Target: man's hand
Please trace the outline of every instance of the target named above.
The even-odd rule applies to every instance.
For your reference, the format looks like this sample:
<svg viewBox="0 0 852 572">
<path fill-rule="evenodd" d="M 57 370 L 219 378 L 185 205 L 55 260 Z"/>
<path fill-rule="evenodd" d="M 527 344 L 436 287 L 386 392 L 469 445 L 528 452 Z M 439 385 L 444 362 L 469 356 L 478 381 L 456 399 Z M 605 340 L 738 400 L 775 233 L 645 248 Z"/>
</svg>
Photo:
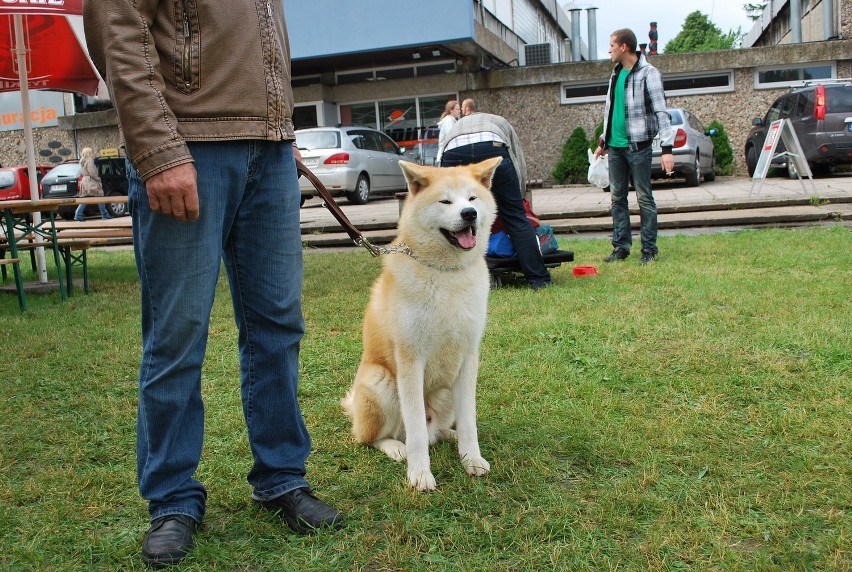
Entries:
<svg viewBox="0 0 852 572">
<path fill-rule="evenodd" d="M 199 219 L 199 203 L 196 180 L 197 174 L 194 166 L 191 162 L 175 166 L 153 176 L 146 181 L 147 192 L 149 203 L 153 211 L 174 217 L 178 220 L 183 222 Z"/>
<path fill-rule="evenodd" d="M 606 155 L 608 150 L 604 149 L 600 146 L 598 146 L 594 152 L 594 158 L 598 159 L 597 158 L 603 155 L 605 156 Z"/>
<path fill-rule="evenodd" d="M 663 172 L 667 175 L 672 175 L 674 171 L 674 159 L 673 154 L 669 153 L 670 154 L 663 154 L 661 157 L 661 165 Z"/>
</svg>

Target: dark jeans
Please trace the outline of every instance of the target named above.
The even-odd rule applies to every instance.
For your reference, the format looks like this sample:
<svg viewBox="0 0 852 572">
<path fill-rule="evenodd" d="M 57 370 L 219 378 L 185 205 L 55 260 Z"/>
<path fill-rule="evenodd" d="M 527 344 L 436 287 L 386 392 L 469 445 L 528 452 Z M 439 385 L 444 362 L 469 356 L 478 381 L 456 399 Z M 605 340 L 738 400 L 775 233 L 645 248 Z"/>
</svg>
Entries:
<svg viewBox="0 0 852 572">
<path fill-rule="evenodd" d="M 504 158 L 494 174 L 491 190 L 497 204 L 499 216 L 502 218 L 506 232 L 514 246 L 521 269 L 527 281 L 532 285 L 551 282 L 551 276 L 544 263 L 538 244 L 538 239 L 532 226 L 526 216 L 523 204 L 523 196 L 518 176 L 510 156 L 508 148 L 495 146 L 491 141 L 462 146 L 444 151 L 442 158 L 441 167 L 449 167 L 477 163 L 496 156 Z"/>
<path fill-rule="evenodd" d="M 630 216 L 628 204 L 628 185 L 630 176 L 632 176 L 640 213 L 640 233 L 643 253 L 657 254 L 656 242 L 658 226 L 656 205 L 652 194 L 651 174 L 652 150 L 650 146 L 633 152 L 628 148 L 609 148 L 608 157 L 613 224 L 613 232 L 612 241 L 613 247 L 630 251 L 632 243 Z"/>
</svg>

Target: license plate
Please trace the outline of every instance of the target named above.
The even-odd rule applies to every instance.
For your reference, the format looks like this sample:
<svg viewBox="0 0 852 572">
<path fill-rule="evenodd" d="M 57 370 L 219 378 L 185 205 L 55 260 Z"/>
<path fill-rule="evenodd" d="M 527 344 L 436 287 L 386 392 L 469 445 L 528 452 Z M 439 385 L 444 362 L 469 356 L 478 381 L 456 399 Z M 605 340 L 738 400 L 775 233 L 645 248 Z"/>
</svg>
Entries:
<svg viewBox="0 0 852 572">
<path fill-rule="evenodd" d="M 316 167 L 318 164 L 318 159 L 306 159 L 302 161 L 304 165 L 309 168 Z"/>
<path fill-rule="evenodd" d="M 67 189 L 67 185 L 63 184 L 64 185 L 52 185 L 51 188 L 51 192 L 57 192 L 66 191 Z"/>
</svg>

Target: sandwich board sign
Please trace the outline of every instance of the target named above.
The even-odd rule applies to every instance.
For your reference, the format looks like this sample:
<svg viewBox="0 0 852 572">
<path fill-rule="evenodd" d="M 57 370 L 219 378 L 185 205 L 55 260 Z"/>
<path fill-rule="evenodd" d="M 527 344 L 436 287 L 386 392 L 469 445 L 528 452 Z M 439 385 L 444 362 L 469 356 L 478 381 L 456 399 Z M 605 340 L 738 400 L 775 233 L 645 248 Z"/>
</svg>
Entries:
<svg viewBox="0 0 852 572">
<path fill-rule="evenodd" d="M 803 153 L 801 146 L 791 122 L 788 118 L 774 120 L 770 125 L 753 175 L 752 187 L 749 193 L 751 196 L 756 180 L 761 181 L 758 187 L 758 193 L 767 174 L 773 159 L 782 156 L 786 156 L 788 161 L 792 161 L 804 192 L 807 192 L 802 177 L 804 173 L 810 180 L 816 196 L 816 191 L 813 181 L 812 173 Z M 786 150 L 780 153 L 775 153 L 779 140 L 783 141 Z"/>
</svg>

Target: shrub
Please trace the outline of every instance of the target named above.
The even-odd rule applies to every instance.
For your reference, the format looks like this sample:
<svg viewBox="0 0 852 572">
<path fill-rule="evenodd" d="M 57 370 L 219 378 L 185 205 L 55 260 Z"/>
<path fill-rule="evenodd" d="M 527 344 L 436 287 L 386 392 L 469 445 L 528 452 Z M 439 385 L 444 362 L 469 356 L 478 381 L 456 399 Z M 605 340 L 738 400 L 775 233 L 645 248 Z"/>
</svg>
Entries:
<svg viewBox="0 0 852 572">
<path fill-rule="evenodd" d="M 588 169 L 588 157 L 587 150 L 588 146 L 587 135 L 585 131 L 582 127 L 577 127 L 571 134 L 563 146 L 561 159 L 553 169 L 551 174 L 557 183 L 573 183 L 586 182 L 586 176 Z"/>
<path fill-rule="evenodd" d="M 599 140 L 603 132 L 603 120 L 601 120 L 597 126 L 595 130 L 593 138 L 589 142 L 589 149 L 594 152 L 598 146 Z"/>
<path fill-rule="evenodd" d="M 715 129 L 719 132 L 711 138 L 713 142 L 714 146 L 716 161 L 716 175 L 732 175 L 734 171 L 733 158 L 733 151 L 726 131 L 724 127 L 719 121 L 714 119 L 708 126 L 708 129 Z"/>
</svg>

